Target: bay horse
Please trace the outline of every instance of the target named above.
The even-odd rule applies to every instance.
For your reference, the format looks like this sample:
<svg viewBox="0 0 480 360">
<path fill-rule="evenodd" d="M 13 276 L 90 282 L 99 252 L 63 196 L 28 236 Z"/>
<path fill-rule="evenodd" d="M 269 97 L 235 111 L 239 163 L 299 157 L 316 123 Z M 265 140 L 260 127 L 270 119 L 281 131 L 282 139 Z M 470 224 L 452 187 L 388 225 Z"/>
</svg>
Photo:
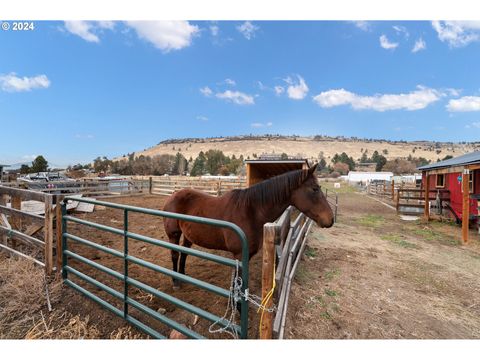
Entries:
<svg viewBox="0 0 480 360">
<path fill-rule="evenodd" d="M 315 174 L 317 164 L 307 169 L 290 171 L 256 184 L 246 189 L 236 189 L 217 197 L 192 189 L 183 189 L 170 196 L 165 203 L 164 211 L 172 212 L 228 221 L 237 225 L 244 231 L 248 241 L 250 258 L 256 254 L 261 248 L 263 243 L 263 225 L 268 222 L 273 222 L 283 213 L 288 206 L 292 205 L 316 222 L 319 227 L 326 228 L 331 227 L 334 222 L 333 213 L 319 185 Z M 231 252 L 236 260 L 240 260 L 242 249 L 240 240 L 231 230 L 169 218 L 164 218 L 164 228 L 170 242 L 178 245 L 182 234 L 184 235 L 183 246 L 190 247 L 194 244 L 208 249 L 223 250 Z M 181 253 L 179 267 L 177 269 L 179 252 L 171 250 L 171 257 L 174 271 L 185 274 L 186 254 Z M 178 279 L 173 279 L 174 288 L 178 288 L 179 283 Z"/>
</svg>

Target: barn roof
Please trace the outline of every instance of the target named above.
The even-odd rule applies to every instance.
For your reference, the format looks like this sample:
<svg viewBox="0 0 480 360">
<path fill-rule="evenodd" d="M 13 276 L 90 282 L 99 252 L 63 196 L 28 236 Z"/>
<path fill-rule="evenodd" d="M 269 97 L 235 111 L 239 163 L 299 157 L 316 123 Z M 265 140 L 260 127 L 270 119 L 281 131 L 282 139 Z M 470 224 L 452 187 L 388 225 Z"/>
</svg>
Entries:
<svg viewBox="0 0 480 360">
<path fill-rule="evenodd" d="M 431 170 L 441 168 L 446 168 L 456 166 L 464 165 L 468 165 L 476 163 L 480 163 L 480 151 L 470 153 L 466 154 L 453 158 L 435 163 L 419 167 L 418 170 Z"/>
</svg>

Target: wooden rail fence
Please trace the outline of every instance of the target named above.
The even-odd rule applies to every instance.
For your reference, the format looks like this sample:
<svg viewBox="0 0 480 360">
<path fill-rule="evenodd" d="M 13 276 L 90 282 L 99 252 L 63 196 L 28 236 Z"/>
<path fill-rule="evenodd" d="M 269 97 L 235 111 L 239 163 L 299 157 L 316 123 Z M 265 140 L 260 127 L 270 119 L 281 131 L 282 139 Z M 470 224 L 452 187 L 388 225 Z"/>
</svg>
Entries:
<svg viewBox="0 0 480 360">
<path fill-rule="evenodd" d="M 111 179 L 106 180 L 96 179 L 83 179 L 72 181 L 31 182 L 23 182 L 19 181 L 11 183 L 2 183 L 3 186 L 31 190 L 38 192 L 53 194 L 81 194 L 87 196 L 114 196 L 148 192 L 150 185 L 148 179 L 146 180 L 123 178 Z"/>
<path fill-rule="evenodd" d="M 398 189 L 396 197 L 396 209 L 398 214 L 415 215 L 423 214 L 425 207 L 426 195 L 424 189 Z M 444 209 L 447 209 L 450 201 L 450 194 L 449 190 L 443 189 L 431 189 L 428 193 L 429 208 L 434 209 L 438 215 L 442 215 Z"/>
<path fill-rule="evenodd" d="M 60 197 L 40 192 L 3 186 L 0 186 L 0 248 L 21 257 L 27 258 L 44 267 L 47 275 L 50 275 L 54 269 L 53 257 L 54 239 L 54 206 L 60 199 Z M 22 201 L 35 201 L 44 203 L 44 215 L 38 215 L 22 210 Z M 42 255 L 41 260 L 31 255 L 36 249 Z M 38 235 L 43 228 L 43 236 Z M 10 207 L 6 206 L 10 202 Z M 19 242 L 23 245 L 19 247 Z"/>
<path fill-rule="evenodd" d="M 292 221 L 294 208 L 289 207 L 276 222 L 264 224 L 262 279 L 262 298 L 264 298 L 272 288 L 275 282 L 275 287 L 274 294 L 265 305 L 269 309 L 276 303 L 276 313 L 264 311 L 262 315 L 260 331 L 260 338 L 265 339 L 277 338 L 282 340 L 284 336 L 288 304 L 291 285 L 306 245 L 307 235 L 313 223 L 313 221 L 301 213 Z"/>
<path fill-rule="evenodd" d="M 151 194 L 162 195 L 170 195 L 177 191 L 185 188 L 189 188 L 203 191 L 212 195 L 219 196 L 231 190 L 244 188 L 246 187 L 246 183 L 244 179 L 223 179 L 219 180 L 215 179 L 204 179 L 193 177 L 177 177 L 173 178 L 157 176 L 159 177 L 146 177 L 134 178 L 140 180 L 149 182 L 149 191 Z"/>
</svg>

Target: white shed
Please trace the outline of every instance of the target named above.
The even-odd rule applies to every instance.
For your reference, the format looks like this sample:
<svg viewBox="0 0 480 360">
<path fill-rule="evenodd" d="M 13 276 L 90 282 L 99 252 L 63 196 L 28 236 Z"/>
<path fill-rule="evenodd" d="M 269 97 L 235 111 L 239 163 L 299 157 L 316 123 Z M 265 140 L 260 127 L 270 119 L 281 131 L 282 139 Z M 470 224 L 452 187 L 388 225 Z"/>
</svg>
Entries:
<svg viewBox="0 0 480 360">
<path fill-rule="evenodd" d="M 373 181 L 390 181 L 394 174 L 391 172 L 368 172 L 354 171 L 350 171 L 347 176 L 346 180 L 350 183 L 362 183 L 366 185 Z"/>
</svg>

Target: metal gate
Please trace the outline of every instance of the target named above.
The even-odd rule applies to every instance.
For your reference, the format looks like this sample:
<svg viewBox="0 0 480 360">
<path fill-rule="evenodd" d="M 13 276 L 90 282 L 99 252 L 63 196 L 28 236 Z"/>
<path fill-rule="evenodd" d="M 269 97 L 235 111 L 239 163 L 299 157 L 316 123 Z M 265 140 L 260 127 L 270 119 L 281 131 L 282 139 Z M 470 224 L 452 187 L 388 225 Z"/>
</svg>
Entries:
<svg viewBox="0 0 480 360">
<path fill-rule="evenodd" d="M 248 243 L 245 235 L 241 228 L 229 222 L 131 206 L 80 198 L 66 197 L 62 204 L 62 275 L 65 283 L 153 337 L 163 339 L 167 337 L 129 314 L 129 306 L 135 308 L 143 313 L 191 338 L 203 339 L 202 335 L 161 314 L 129 297 L 129 287 L 136 287 L 158 298 L 162 299 L 209 321 L 227 327 L 230 331 L 234 331 L 244 340 L 248 335 L 248 303 L 244 296 L 240 296 L 241 310 L 240 326 L 233 324 L 218 316 L 156 289 L 133 278 L 129 277 L 128 271 L 130 263 L 136 264 L 167 276 L 172 277 L 206 290 L 223 297 L 229 298 L 231 294 L 231 289 L 225 289 L 198 279 L 177 272 L 130 255 L 128 251 L 129 239 L 143 242 L 194 256 L 226 266 L 240 269 L 242 281 L 241 292 L 248 295 L 248 270 L 249 258 Z M 239 238 L 242 244 L 242 258 L 241 262 L 224 257 L 181 246 L 128 231 L 128 217 L 131 212 L 175 219 L 229 229 L 233 231 Z M 110 208 L 123 210 L 123 230 L 95 223 L 67 215 L 66 210 L 66 204 L 68 200 L 103 206 Z M 115 250 L 80 237 L 68 233 L 68 222 L 72 222 L 115 234 L 123 236 L 123 252 Z M 70 250 L 68 246 L 69 241 L 85 245 L 114 256 L 123 260 L 123 274 L 84 257 Z M 123 282 L 123 293 L 118 291 L 72 267 L 69 263 L 68 258 L 72 258 Z M 118 308 L 73 281 L 68 274 L 73 274 L 84 281 L 95 286 L 123 302 L 123 309 Z"/>
</svg>

